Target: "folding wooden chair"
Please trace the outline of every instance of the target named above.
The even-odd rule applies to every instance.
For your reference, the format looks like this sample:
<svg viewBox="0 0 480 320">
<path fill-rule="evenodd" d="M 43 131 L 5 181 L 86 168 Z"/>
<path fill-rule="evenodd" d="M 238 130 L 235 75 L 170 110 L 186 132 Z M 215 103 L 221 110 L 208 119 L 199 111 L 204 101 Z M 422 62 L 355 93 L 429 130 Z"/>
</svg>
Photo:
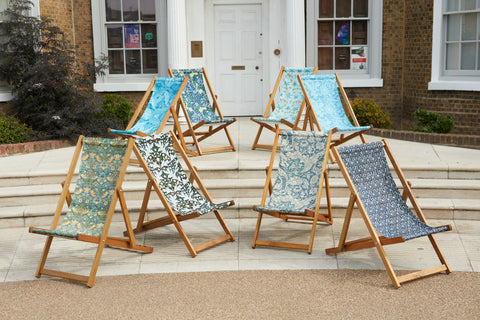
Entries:
<svg viewBox="0 0 480 320">
<path fill-rule="evenodd" d="M 252 209 L 258 212 L 258 217 L 252 245 L 254 249 L 257 245 L 307 250 L 310 255 L 312 251 L 317 222 L 320 221 L 332 224 L 332 217 L 328 179 L 326 168 L 331 137 L 334 130 L 325 135 L 319 132 L 308 131 L 277 130 L 272 150 L 270 162 L 267 168 L 267 176 L 260 206 L 256 206 Z M 258 239 L 263 214 L 269 215 L 286 220 L 291 219 L 311 221 L 312 225 L 308 244 L 261 240 Z M 281 135 L 279 166 L 275 183 L 272 188 L 271 180 L 273 163 Z M 325 183 L 327 207 L 328 214 L 319 214 L 323 184 Z M 267 203 L 268 192 L 270 196 Z"/>
<path fill-rule="evenodd" d="M 303 95 L 297 79 L 297 75 L 309 75 L 316 74 L 318 68 L 286 68 L 282 66 L 271 94 L 263 117 L 251 117 L 251 120 L 259 125 L 258 131 L 252 146 L 253 151 L 258 148 L 271 150 L 272 146 L 258 143 L 264 128 L 269 130 L 275 133 L 280 123 L 282 123 L 292 129 L 298 128 L 299 121 L 305 104 Z M 279 92 L 277 102 L 275 103 L 277 92 Z M 280 85 L 283 78 L 282 86 Z"/>
<path fill-rule="evenodd" d="M 183 132 L 183 137 L 191 137 L 192 141 L 186 142 L 188 144 L 194 145 L 197 151 L 188 150 L 189 154 L 200 155 L 204 153 L 224 151 L 235 151 L 236 149 L 227 127 L 235 122 L 236 118 L 224 118 L 217 101 L 217 97 L 214 93 L 211 85 L 204 68 L 200 69 L 167 69 L 171 77 L 178 77 L 183 78 L 188 76 L 189 80 L 182 94 L 182 98 L 180 104 L 187 123 L 188 129 Z M 222 130 L 225 132 L 229 144 L 227 146 L 202 149 L 198 143 L 212 136 Z M 204 82 L 206 82 L 210 96 L 214 103 L 210 103 Z M 208 126 L 205 132 L 199 130 L 204 126 Z M 182 134 L 179 126 L 178 128 L 178 134 Z M 177 107 L 177 115 L 179 111 L 179 107 Z"/>
<path fill-rule="evenodd" d="M 235 204 L 233 200 L 218 204 L 213 203 L 211 198 L 199 177 L 196 169 L 192 165 L 173 132 L 135 139 L 136 147 L 134 151 L 148 177 L 148 180 L 139 218 L 134 232 L 141 232 L 173 223 L 193 258 L 198 252 L 223 242 L 236 240 L 218 210 Z M 201 216 L 213 211 L 226 235 L 194 247 L 181 226 L 180 222 Z M 145 222 L 145 215 L 152 187 L 157 194 L 167 212 L 166 216 L 151 221 Z M 176 154 L 175 149 L 180 153 L 190 172 L 190 179 L 183 169 Z M 193 186 L 194 181 L 198 186 L 202 194 Z"/>
<path fill-rule="evenodd" d="M 306 104 L 305 119 L 303 129 L 305 131 L 310 124 L 310 130 L 314 130 L 316 125 L 317 129 L 326 132 L 336 127 L 341 136 L 332 138 L 333 145 L 337 146 L 355 137 L 359 136 L 362 142 L 366 142 L 363 133 L 369 130 L 371 126 L 360 126 L 357 120 L 344 89 L 340 82 L 337 74 L 319 74 L 321 75 L 303 76 L 298 76 L 299 83 L 305 96 Z M 350 122 L 349 117 L 353 120 L 353 124 Z"/>
<path fill-rule="evenodd" d="M 402 283 L 445 271 L 448 275 L 451 271 L 433 235 L 434 233 L 451 230 L 451 226 L 431 227 L 426 224 L 426 220 L 413 194 L 409 184 L 404 176 L 387 143 L 386 140 L 358 145 L 339 147 L 332 147 L 332 151 L 347 182 L 351 194 L 338 247 L 325 250 L 329 254 L 375 247 L 381 258 L 394 287 L 399 288 Z M 385 253 L 383 246 L 406 241 L 421 236 L 428 236 L 429 240 L 442 264 L 425 270 L 397 276 Z M 346 241 L 353 210 L 355 203 L 368 229 L 369 237 L 352 241 Z M 389 168 L 385 151 L 403 187 L 403 194 L 398 190 Z M 407 206 L 406 200 L 411 202 L 416 215 Z"/>
<path fill-rule="evenodd" d="M 122 184 L 130 155 L 134 144 L 133 139 L 125 140 L 116 140 L 96 138 L 85 138 L 80 135 L 74 154 L 55 213 L 50 229 L 45 229 L 30 227 L 29 232 L 46 235 L 47 238 L 35 276 L 39 278 L 42 274 L 84 282 L 91 288 L 94 283 L 95 277 L 102 253 L 104 245 L 147 252 L 152 252 L 153 248 L 143 246 L 136 243 L 122 189 Z M 59 237 L 93 243 L 98 245 L 89 276 L 75 274 L 53 270 L 45 268 L 47 257 L 54 237 Z M 127 232 L 128 238 L 109 237 L 108 233 L 117 201 L 119 199 Z M 80 157 L 81 161 L 78 177 L 73 195 L 70 194 L 69 189 L 77 162 Z M 66 201 L 69 207 L 61 223 L 59 223 L 63 206 Z"/>
</svg>

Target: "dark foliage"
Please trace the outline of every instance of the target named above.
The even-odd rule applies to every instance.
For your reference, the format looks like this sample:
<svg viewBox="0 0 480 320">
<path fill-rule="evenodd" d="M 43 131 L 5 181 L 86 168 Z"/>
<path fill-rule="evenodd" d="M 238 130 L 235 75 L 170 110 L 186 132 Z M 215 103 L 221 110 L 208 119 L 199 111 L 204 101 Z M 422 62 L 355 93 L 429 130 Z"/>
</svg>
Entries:
<svg viewBox="0 0 480 320">
<path fill-rule="evenodd" d="M 414 113 L 414 116 L 418 123 L 412 127 L 413 131 L 425 132 L 442 133 L 449 133 L 453 129 L 454 125 L 453 117 L 449 116 L 444 116 L 440 114 L 422 109 L 418 108 Z"/>
</svg>

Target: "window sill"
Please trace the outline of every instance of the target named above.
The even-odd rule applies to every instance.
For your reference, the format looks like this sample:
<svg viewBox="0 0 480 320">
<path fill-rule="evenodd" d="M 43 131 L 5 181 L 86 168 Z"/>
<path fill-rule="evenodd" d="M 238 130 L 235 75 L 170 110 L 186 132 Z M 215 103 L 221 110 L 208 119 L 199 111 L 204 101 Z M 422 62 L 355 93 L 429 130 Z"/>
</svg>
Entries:
<svg viewBox="0 0 480 320">
<path fill-rule="evenodd" d="M 0 102 L 6 102 L 12 100 L 13 96 L 10 92 L 0 92 Z"/>
<path fill-rule="evenodd" d="M 368 87 L 383 87 L 383 79 L 381 78 L 377 78 L 357 79 L 347 79 L 349 78 L 342 79 L 342 75 L 339 75 L 341 82 L 343 87 L 348 88 L 352 88 L 359 87 L 357 88 Z"/>
<path fill-rule="evenodd" d="M 480 82 L 478 81 L 452 81 L 439 80 L 435 81 L 432 81 L 428 83 L 428 90 L 445 90 L 466 91 L 480 91 Z"/>
<path fill-rule="evenodd" d="M 94 84 L 94 90 L 98 92 L 134 92 L 138 91 L 142 92 L 146 91 L 149 85 L 151 80 L 150 81 L 142 82 L 127 82 L 117 83 L 113 82 L 103 83 L 98 83 Z"/>
</svg>

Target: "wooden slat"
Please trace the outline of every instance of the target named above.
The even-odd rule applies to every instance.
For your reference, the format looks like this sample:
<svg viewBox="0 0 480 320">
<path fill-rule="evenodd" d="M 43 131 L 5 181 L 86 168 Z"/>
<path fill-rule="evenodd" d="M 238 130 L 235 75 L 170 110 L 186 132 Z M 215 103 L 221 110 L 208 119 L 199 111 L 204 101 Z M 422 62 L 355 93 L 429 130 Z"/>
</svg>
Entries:
<svg viewBox="0 0 480 320">
<path fill-rule="evenodd" d="M 86 282 L 90 279 L 88 278 L 90 277 L 81 275 L 70 273 L 55 270 L 47 269 L 41 269 L 41 274 L 47 275 L 55 277 L 58 277 L 66 279 L 78 281 L 82 282 Z"/>
<path fill-rule="evenodd" d="M 443 272 L 448 270 L 446 265 L 441 265 L 427 269 L 407 274 L 401 276 L 397 276 L 398 282 L 403 283 L 417 279 L 429 276 L 435 274 Z"/>
</svg>

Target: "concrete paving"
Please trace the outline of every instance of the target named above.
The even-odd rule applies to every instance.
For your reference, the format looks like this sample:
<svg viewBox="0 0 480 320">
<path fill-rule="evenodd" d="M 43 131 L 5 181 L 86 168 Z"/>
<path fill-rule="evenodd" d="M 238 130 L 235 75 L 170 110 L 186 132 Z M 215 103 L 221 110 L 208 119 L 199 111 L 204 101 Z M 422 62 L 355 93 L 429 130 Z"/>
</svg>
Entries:
<svg viewBox="0 0 480 320">
<path fill-rule="evenodd" d="M 375 250 L 371 249 L 326 256 L 324 249 L 334 246 L 338 241 L 343 222 L 343 218 L 335 218 L 333 226 L 318 224 L 313 253 L 309 255 L 304 251 L 258 247 L 252 250 L 251 245 L 257 215 L 252 211 L 251 218 L 227 219 L 227 223 L 236 238 L 236 242 L 228 242 L 199 253 L 196 258 L 191 258 L 176 230 L 171 225 L 136 235 L 138 243 L 154 247 L 153 253 L 145 254 L 110 248 L 104 250 L 97 276 L 148 273 L 267 269 L 385 269 Z M 441 168 L 453 176 L 459 172 L 463 175 L 480 173 L 480 150 L 408 142 L 388 139 L 401 168 Z M 3 227 L 0 218 L 0 281 L 18 281 L 35 279 L 34 274 L 46 237 L 28 233 L 28 227 Z M 480 220 L 429 220 L 430 225 L 452 224 L 453 230 L 436 236 L 449 264 L 454 271 L 480 272 Z M 217 170 L 230 167 L 239 169 L 266 167 L 271 152 L 250 149 L 257 127 L 246 118 L 241 118 L 230 129 L 238 152 L 224 152 L 192 158 L 192 163 L 202 170 Z M 0 158 L 0 177 L 16 177 L 20 179 L 31 179 L 46 172 L 66 172 L 73 153 L 74 147 Z M 63 239 L 55 239 L 45 267 L 88 275 L 95 251 L 94 245 Z M 421 238 L 386 247 L 386 251 L 395 269 L 404 270 L 421 269 L 438 265 L 438 261 L 427 239 Z M 286 223 L 276 219 L 264 219 L 261 236 L 269 239 L 308 242 L 309 225 L 303 223 Z M 221 235 L 222 231 L 216 220 L 200 218 L 184 222 L 184 227 L 194 245 L 211 238 Z M 352 238 L 367 236 L 367 231 L 361 219 L 356 216 L 350 230 Z M 121 222 L 113 221 L 110 231 L 110 236 L 120 236 L 124 229 Z M 205 142 L 206 147 L 220 144 L 223 137 L 219 136 L 212 142 Z M 274 136 L 267 134 L 261 139 L 268 143 Z M 380 140 L 379 137 L 367 136 L 368 141 Z"/>
</svg>

